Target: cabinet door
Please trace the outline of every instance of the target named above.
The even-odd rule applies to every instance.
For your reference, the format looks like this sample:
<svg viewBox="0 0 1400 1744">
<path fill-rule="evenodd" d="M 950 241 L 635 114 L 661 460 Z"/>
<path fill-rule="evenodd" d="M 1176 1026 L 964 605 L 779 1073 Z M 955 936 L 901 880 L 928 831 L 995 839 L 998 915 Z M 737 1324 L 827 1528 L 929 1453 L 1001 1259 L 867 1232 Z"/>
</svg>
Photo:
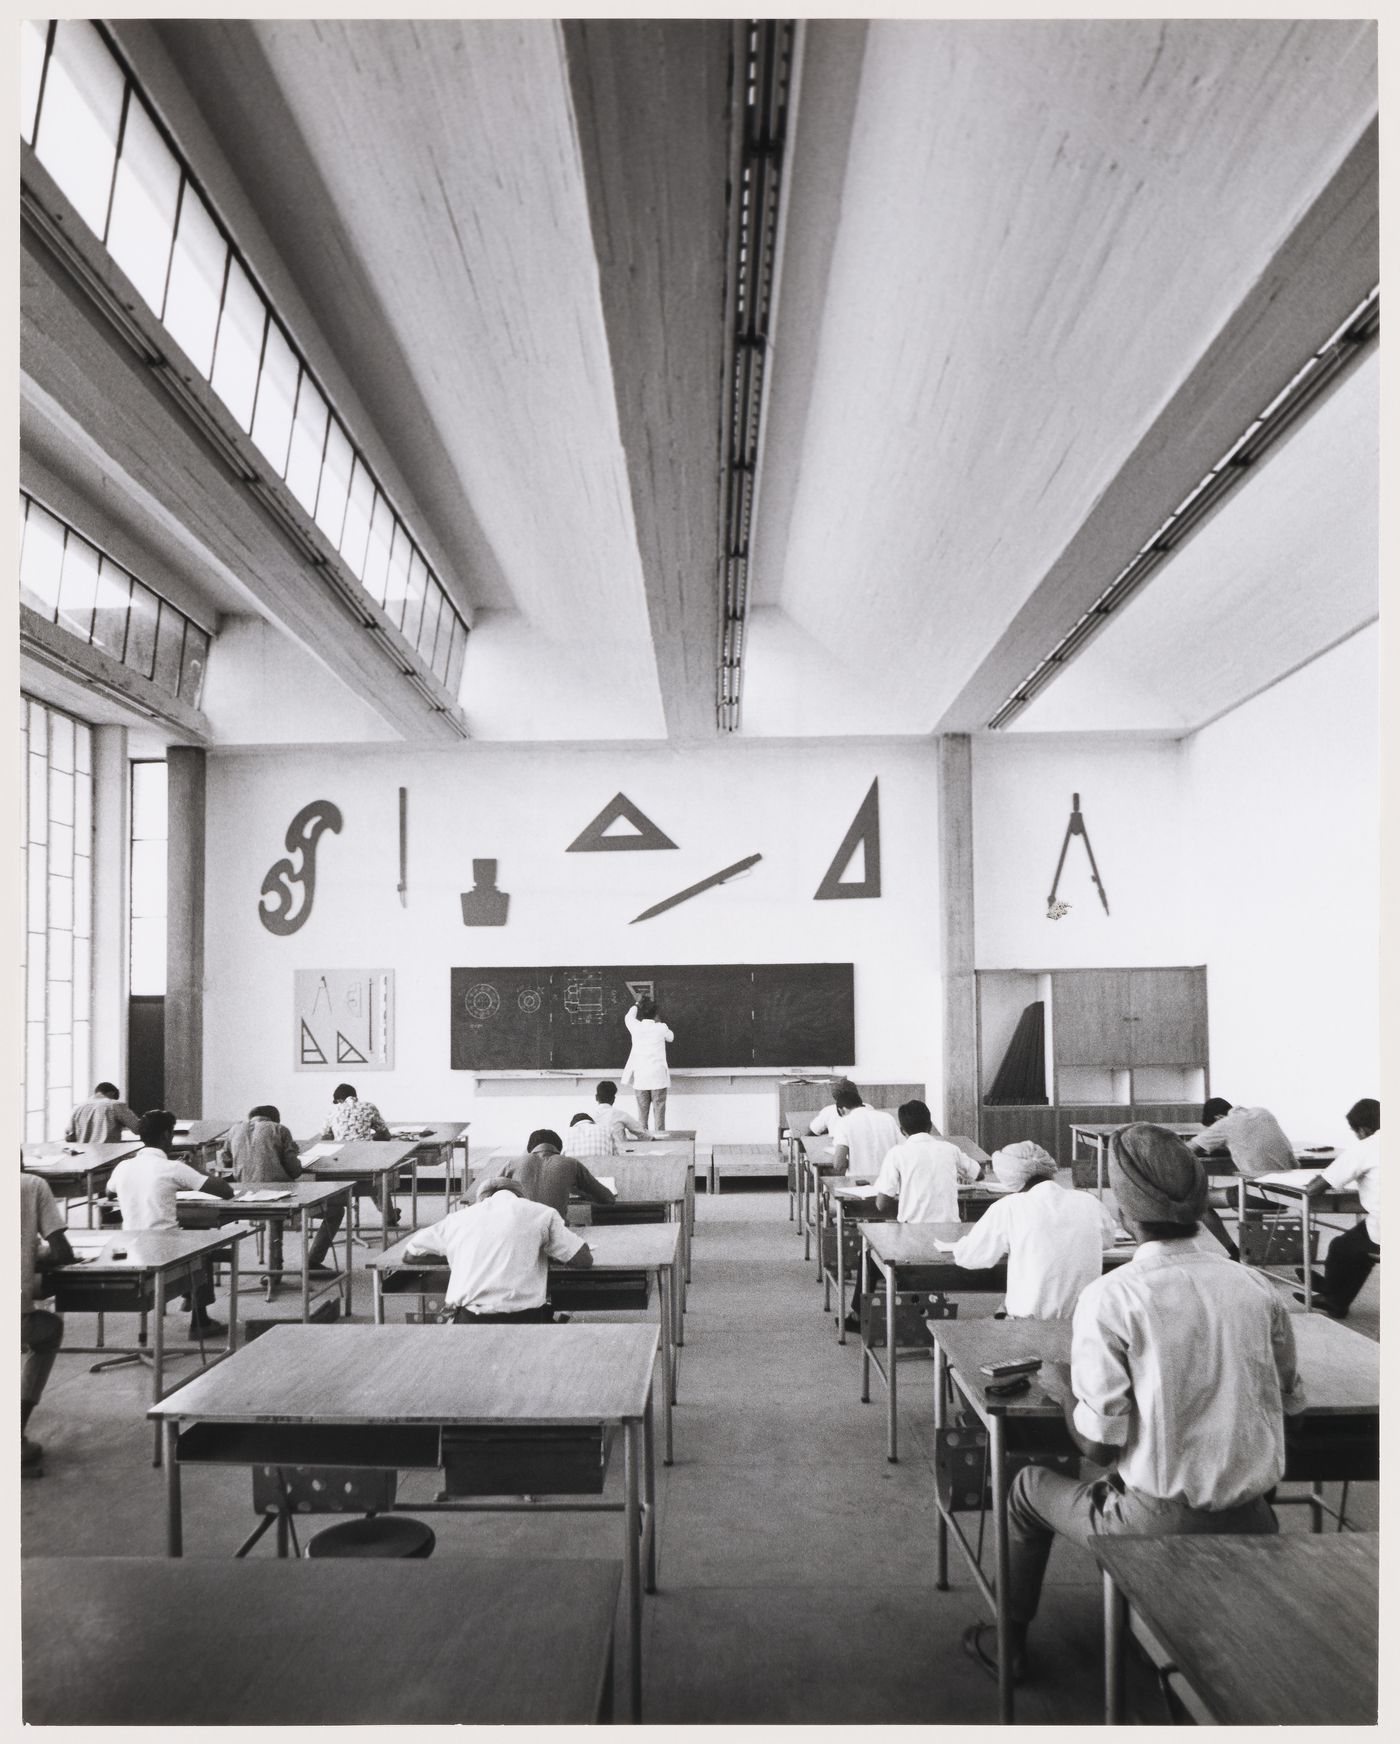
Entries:
<svg viewBox="0 0 1400 1744">
<path fill-rule="evenodd" d="M 1207 1058 L 1206 981 L 1205 968 L 1158 968 L 1131 971 L 1130 1000 L 1133 1065 L 1204 1065 Z"/>
<path fill-rule="evenodd" d="M 1058 1066 L 1127 1067 L 1130 1063 L 1131 1036 L 1130 971 L 1111 969 L 1056 971 L 1052 974 L 1052 1018 L 1054 1057 Z"/>
</svg>

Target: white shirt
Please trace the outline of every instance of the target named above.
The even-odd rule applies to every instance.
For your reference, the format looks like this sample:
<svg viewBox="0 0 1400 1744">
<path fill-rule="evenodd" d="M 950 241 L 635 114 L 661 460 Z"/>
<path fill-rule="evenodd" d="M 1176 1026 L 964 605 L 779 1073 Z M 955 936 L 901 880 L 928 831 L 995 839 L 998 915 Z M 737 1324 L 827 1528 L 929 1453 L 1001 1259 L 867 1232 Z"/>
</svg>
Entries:
<svg viewBox="0 0 1400 1744">
<path fill-rule="evenodd" d="M 1368 1233 L 1373 1243 L 1380 1244 L 1379 1212 L 1380 1186 L 1380 1132 L 1357 1141 L 1340 1154 L 1322 1174 L 1329 1185 L 1339 1190 L 1354 1187 L 1361 1201 Z"/>
<path fill-rule="evenodd" d="M 1251 1177 L 1270 1172 L 1289 1171 L 1296 1167 L 1293 1150 L 1274 1115 L 1267 1108 L 1236 1106 L 1211 1126 L 1189 1140 L 1191 1147 L 1203 1154 L 1223 1148 L 1229 1149 L 1232 1162 L 1240 1175 Z"/>
<path fill-rule="evenodd" d="M 958 1222 L 959 1218 L 957 1191 L 959 1181 L 974 1182 L 980 1172 L 977 1165 L 946 1140 L 935 1138 L 931 1133 L 918 1133 L 895 1145 L 884 1157 L 874 1183 L 878 1193 L 898 1200 L 897 1219 L 901 1222 Z"/>
<path fill-rule="evenodd" d="M 1049 1179 L 995 1201 L 951 1251 L 954 1264 L 971 1269 L 990 1268 L 1007 1259 L 1006 1311 L 1009 1316 L 1043 1319 L 1070 1318 L 1083 1289 L 1102 1274 L 1104 1246 L 1114 1238 L 1112 1217 L 1094 1194 L 1062 1187 Z"/>
<path fill-rule="evenodd" d="M 411 1253 L 443 1253 L 450 1263 L 450 1277 L 445 1307 L 463 1307 L 478 1313 L 514 1312 L 542 1306 L 547 1296 L 548 1259 L 570 1260 L 584 1245 L 552 1207 L 528 1201 L 509 1191 L 497 1191 L 480 1203 L 455 1212 L 411 1238 Z"/>
<path fill-rule="evenodd" d="M 839 1117 L 834 1104 L 830 1104 L 823 1108 L 810 1120 L 808 1132 L 815 1135 L 829 1134 L 832 1130 L 833 1124 Z"/>
<path fill-rule="evenodd" d="M 633 1089 L 654 1091 L 669 1088 L 670 1078 L 666 1055 L 666 1044 L 674 1039 L 672 1030 L 657 1019 L 638 1019 L 635 1005 L 627 1011 L 624 1019 L 632 1038 L 631 1053 L 623 1076 Z"/>
<path fill-rule="evenodd" d="M 628 1142 L 629 1136 L 620 1123 L 625 1122 L 638 1130 L 642 1130 L 639 1120 L 615 1104 L 595 1104 L 592 1111 L 595 1124 L 610 1131 L 614 1142 L 614 1155 L 618 1145 Z"/>
<path fill-rule="evenodd" d="M 1183 1499 L 1194 1508 L 1220 1510 L 1262 1496 L 1281 1479 L 1284 1467 L 1284 1414 L 1303 1410 L 1291 1319 L 1278 1292 L 1257 1270 L 1231 1261 L 1207 1232 L 1199 1229 L 1192 1237 L 1143 1243 L 1132 1260 L 1086 1285 L 1073 1316 L 1072 1365 L 1076 1428 L 1096 1442 L 1122 1449 L 1117 1468 L 1126 1488 L 1160 1499 Z"/>
<path fill-rule="evenodd" d="M 835 1117 L 830 1125 L 829 1132 L 834 1144 L 847 1146 L 848 1151 L 847 1178 L 855 1180 L 870 1180 L 874 1178 L 888 1153 L 900 1143 L 900 1133 L 895 1117 L 885 1111 L 871 1108 L 863 1104 Z"/>
<path fill-rule="evenodd" d="M 118 1198 L 122 1224 L 127 1229 L 152 1230 L 178 1228 L 176 1195 L 180 1190 L 201 1188 L 205 1176 L 188 1164 L 171 1158 L 158 1148 L 146 1147 L 117 1165 L 110 1178 L 110 1189 Z"/>
</svg>

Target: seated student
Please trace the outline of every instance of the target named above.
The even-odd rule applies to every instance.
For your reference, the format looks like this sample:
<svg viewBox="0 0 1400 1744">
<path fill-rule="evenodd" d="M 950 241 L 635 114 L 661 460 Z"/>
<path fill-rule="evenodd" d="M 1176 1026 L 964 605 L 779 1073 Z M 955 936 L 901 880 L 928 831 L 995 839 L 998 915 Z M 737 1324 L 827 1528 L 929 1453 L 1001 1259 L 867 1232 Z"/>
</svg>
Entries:
<svg viewBox="0 0 1400 1744">
<path fill-rule="evenodd" d="M 139 1117 L 128 1107 L 120 1101 L 118 1087 L 104 1080 L 95 1086 L 92 1098 L 78 1105 L 72 1112 L 64 1134 L 64 1142 L 71 1144 L 120 1142 L 126 1132 L 138 1132 Z"/>
<path fill-rule="evenodd" d="M 250 1110 L 246 1121 L 233 1124 L 226 1135 L 217 1154 L 220 1165 L 231 1170 L 234 1178 L 244 1184 L 283 1184 L 299 1179 L 304 1171 L 293 1134 L 280 1121 L 280 1112 L 275 1105 L 260 1105 Z M 338 1205 L 319 1219 L 317 1233 L 307 1256 L 308 1271 L 328 1275 L 333 1269 L 326 1262 L 345 1212 Z M 283 1224 L 275 1219 L 268 1224 L 268 1266 L 275 1273 L 283 1267 Z"/>
<path fill-rule="evenodd" d="M 581 1112 L 573 1115 L 563 1148 L 564 1155 L 581 1159 L 592 1157 L 614 1158 L 618 1153 L 615 1129 L 612 1125 L 599 1125 L 589 1113 Z"/>
<path fill-rule="evenodd" d="M 320 1136 L 323 1141 L 346 1142 L 388 1140 L 392 1135 L 375 1103 L 360 1100 L 353 1085 L 342 1083 L 333 1092 L 332 1104 Z"/>
<path fill-rule="evenodd" d="M 946 1140 L 934 1137 L 931 1112 L 922 1100 L 911 1100 L 899 1106 L 897 1121 L 905 1142 L 895 1145 L 882 1160 L 875 1182 L 877 1212 L 887 1216 L 892 1214 L 901 1222 L 959 1222 L 958 1183 L 976 1181 L 981 1167 Z M 860 1331 L 861 1279 L 858 1270 L 846 1324 L 847 1331 Z"/>
<path fill-rule="evenodd" d="M 1033 1464 L 1016 1473 L 1009 1496 L 1010 1576 L 1008 1587 L 1014 1677 L 1024 1675 L 1026 1643 L 1056 1533 L 1082 1545 L 1097 1535 L 1270 1534 L 1278 1527 L 1267 1498 L 1285 1469 L 1284 1415 L 1303 1408 L 1290 1315 L 1272 1286 L 1253 1269 L 1232 1265 L 1198 1227 L 1208 1188 L 1204 1166 L 1179 1139 L 1160 1127 L 1136 1122 L 1113 1134 L 1109 1174 L 1121 1215 L 1142 1244 L 1131 1261 L 1086 1284 L 1073 1315 L 1072 1364 L 1044 1364 L 1034 1382 L 1062 1403 L 1070 1434 L 1088 1461 L 1111 1469 L 1106 1476 L 1079 1481 Z M 966 1651 L 994 1676 L 997 1670 L 995 1626 L 977 1622 L 963 1634 Z"/>
<path fill-rule="evenodd" d="M 1346 1117 L 1356 1142 L 1345 1150 L 1308 1187 L 1310 1196 L 1351 1188 L 1357 1192 L 1365 1215 L 1354 1227 L 1333 1238 L 1325 1252 L 1323 1278 L 1313 1275 L 1314 1300 L 1333 1319 L 1344 1320 L 1380 1255 L 1379 1207 L 1380 1187 L 1380 1108 L 1377 1099 L 1365 1098 L 1353 1105 Z M 1301 1292 L 1295 1294 L 1295 1301 L 1307 1300 Z"/>
<path fill-rule="evenodd" d="M 595 1093 L 596 1100 L 592 1113 L 596 1124 L 608 1127 L 612 1132 L 615 1140 L 627 1139 L 641 1141 L 664 1137 L 662 1132 L 652 1133 L 632 1119 L 616 1106 L 617 1084 L 609 1079 L 598 1082 Z"/>
<path fill-rule="evenodd" d="M 41 1397 L 63 1338 L 64 1322 L 59 1314 L 35 1306 L 41 1260 L 54 1265 L 73 1264 L 75 1258 L 67 1237 L 64 1218 L 47 1183 L 37 1176 L 21 1173 L 20 1188 L 21 1349 L 25 1354 L 21 1375 L 21 1477 L 41 1478 L 43 1447 L 24 1434 L 33 1411 Z M 41 1245 L 46 1243 L 46 1252 L 41 1256 Z"/>
<path fill-rule="evenodd" d="M 507 1161 L 496 1177 L 518 1182 L 529 1200 L 551 1206 L 562 1218 L 566 1217 L 570 1195 L 576 1195 L 598 1204 L 609 1205 L 615 1203 L 616 1195 L 598 1181 L 581 1161 L 561 1154 L 561 1142 L 557 1134 L 548 1129 L 539 1129 L 529 1136 L 526 1155 Z"/>
<path fill-rule="evenodd" d="M 894 1117 L 885 1111 L 871 1108 L 864 1104 L 859 1091 L 853 1083 L 841 1081 L 834 1094 L 837 1119 L 830 1133 L 833 1143 L 833 1174 L 853 1180 L 873 1180 L 887 1155 L 900 1141 L 899 1130 Z"/>
<path fill-rule="evenodd" d="M 1238 1175 L 1248 1177 L 1295 1168 L 1294 1153 L 1276 1118 L 1267 1108 L 1232 1106 L 1225 1098 L 1210 1098 L 1203 1107 L 1203 1120 L 1207 1130 L 1186 1141 L 1197 1155 L 1206 1155 L 1227 1148 Z M 1232 1202 L 1233 1194 L 1214 1195 L 1201 1217 L 1204 1225 L 1226 1249 L 1232 1258 L 1239 1259 L 1239 1249 L 1226 1230 L 1215 1208 Z M 1246 1194 L 1246 1209 L 1254 1212 L 1269 1208 L 1262 1196 Z"/>
<path fill-rule="evenodd" d="M 1058 1319 L 1071 1317 L 1082 1290 L 1103 1272 L 1103 1248 L 1112 1241 L 1117 1230 L 1110 1212 L 1094 1193 L 1063 1187 L 1056 1183 L 1057 1163 L 1042 1147 L 1028 1140 L 999 1149 L 992 1157 L 992 1171 L 999 1181 L 1018 1190 L 996 1201 L 951 1250 L 950 1258 L 959 1267 L 982 1270 L 1007 1260 L 1006 1316 L 1014 1318 Z"/>
<path fill-rule="evenodd" d="M 838 1116 L 834 1098 L 836 1091 L 847 1085 L 854 1089 L 854 1085 L 849 1079 L 842 1079 L 833 1087 L 833 1101 L 822 1108 L 810 1120 L 808 1130 L 815 1135 L 829 1135 Z"/>
<path fill-rule="evenodd" d="M 178 1228 L 177 1195 L 182 1189 L 198 1190 L 221 1199 L 233 1198 L 233 1189 L 226 1181 L 203 1175 L 192 1166 L 167 1154 L 174 1137 L 176 1118 L 170 1111 L 156 1110 L 141 1116 L 138 1129 L 144 1148 L 117 1165 L 110 1178 L 107 1192 L 118 1200 L 123 1228 L 130 1230 L 170 1230 Z M 219 1332 L 225 1329 L 208 1316 L 207 1305 L 214 1300 L 213 1285 L 206 1276 L 196 1285 L 193 1294 L 182 1299 L 191 1309 L 189 1336 Z"/>
<path fill-rule="evenodd" d="M 541 1322 L 554 1318 L 547 1304 L 548 1262 L 552 1258 L 578 1270 L 592 1266 L 592 1254 L 585 1241 L 568 1229 L 555 1208 L 527 1200 L 520 1181 L 496 1175 L 481 1185 L 476 1203 L 451 1213 L 437 1224 L 415 1233 L 409 1240 L 408 1256 L 445 1255 L 451 1267 L 445 1305 L 456 1323 Z"/>
</svg>

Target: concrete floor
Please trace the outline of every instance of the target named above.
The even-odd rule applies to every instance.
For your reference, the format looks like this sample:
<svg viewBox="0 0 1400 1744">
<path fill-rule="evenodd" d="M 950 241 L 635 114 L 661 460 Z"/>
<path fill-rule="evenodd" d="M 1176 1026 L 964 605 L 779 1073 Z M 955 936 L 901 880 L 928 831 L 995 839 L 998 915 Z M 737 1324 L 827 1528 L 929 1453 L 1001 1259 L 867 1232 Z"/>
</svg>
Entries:
<svg viewBox="0 0 1400 1744">
<path fill-rule="evenodd" d="M 933 1590 L 934 1483 L 930 1364 L 912 1360 L 901 1365 L 901 1462 L 884 1460 L 884 1394 L 876 1377 L 869 1406 L 859 1403 L 858 1345 L 839 1346 L 787 1211 L 786 1192 L 734 1182 L 717 1198 L 700 1197 L 672 1469 L 658 1467 L 658 1593 L 645 1605 L 645 1719 L 658 1723 L 993 1723 L 996 1689 L 960 1649 L 962 1628 L 985 1613 L 956 1554 L 950 1559 L 951 1591 Z M 163 1554 L 163 1490 L 144 1416 L 150 1372 L 130 1368 L 89 1376 L 90 1357 L 62 1355 L 31 1430 L 46 1445 L 45 1478 L 21 1486 L 24 1555 Z M 1023 1723 L 1095 1723 L 1101 1714 L 1101 1624 L 1098 1580 L 1087 1552 L 1057 1546 L 1033 1646 L 1033 1675 L 1017 1696 Z M 437 1554 L 618 1555 L 617 1516 L 433 1516 Z M 248 1474 L 208 1468 L 185 1476 L 186 1555 L 227 1557 L 254 1523 Z M 1167 1718 L 1149 1673 L 1136 1667 L 1131 1691 L 1144 1721 Z M 1356 1329 L 1378 1336 L 1378 1273 L 1352 1312 Z M 1350 1514 L 1365 1529 L 1376 1526 L 1376 1485 L 1353 1489 Z M 240 1315 L 292 1314 L 290 1293 L 268 1311 L 251 1291 L 241 1297 Z M 401 1500 L 433 1493 L 430 1476 L 404 1479 Z M 1282 1510 L 1284 1530 L 1306 1530 L 1307 1509 Z M 357 1319 L 368 1319 L 370 1291 L 356 1273 Z M 74 1316 L 67 1336 L 90 1342 L 92 1321 Z M 990 1312 L 991 1298 L 969 1298 L 961 1313 Z M 109 1341 L 129 1339 L 133 1328 L 109 1322 Z M 253 1554 L 271 1554 L 270 1536 Z"/>
</svg>

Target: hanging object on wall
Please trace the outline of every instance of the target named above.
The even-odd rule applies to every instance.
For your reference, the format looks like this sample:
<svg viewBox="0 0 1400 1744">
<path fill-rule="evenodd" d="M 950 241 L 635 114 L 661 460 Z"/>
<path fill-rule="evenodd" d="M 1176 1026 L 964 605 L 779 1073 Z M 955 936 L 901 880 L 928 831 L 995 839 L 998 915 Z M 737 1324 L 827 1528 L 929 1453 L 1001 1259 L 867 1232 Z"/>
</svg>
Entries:
<svg viewBox="0 0 1400 1744">
<path fill-rule="evenodd" d="M 298 931 L 309 917 L 315 892 L 317 846 L 323 832 L 341 832 L 343 821 L 339 809 L 329 801 L 319 799 L 302 808 L 293 819 L 286 832 L 285 844 L 292 858 L 279 859 L 269 869 L 261 885 L 259 917 L 267 930 L 280 936 L 288 936 Z"/>
<path fill-rule="evenodd" d="M 619 791 L 564 851 L 571 852 L 625 851 L 676 849 L 677 845 L 649 818 L 623 794 Z M 605 833 L 621 822 L 631 825 L 631 832 L 612 834 Z"/>
<path fill-rule="evenodd" d="M 364 970 L 296 970 L 294 978 L 294 1069 L 332 1071 L 350 1064 L 365 1070 L 392 1070 L 394 1063 L 394 971 L 386 969 Z"/>
<path fill-rule="evenodd" d="M 828 900 L 848 898 L 878 898 L 881 894 L 881 874 L 878 783 L 876 777 L 867 793 L 814 896 L 814 900 Z M 843 883 L 842 878 L 859 847 L 863 853 L 863 878 Z"/>
<path fill-rule="evenodd" d="M 493 858 L 473 859 L 474 888 L 460 895 L 463 924 L 467 926 L 502 926 L 506 924 L 510 896 L 497 888 L 497 861 Z"/>
<path fill-rule="evenodd" d="M 1082 838 L 1089 863 L 1092 881 L 1096 887 L 1106 915 L 1109 915 L 1109 903 L 1101 880 L 1080 807 L 1080 797 L 1077 792 L 1072 795 L 1072 809 L 1062 844 L 1051 891 L 1047 900 L 1047 919 L 1056 920 L 1071 912 L 1071 905 L 1057 899 L 1057 892 L 1071 838 L 1077 835 Z"/>
<path fill-rule="evenodd" d="M 724 883 L 748 870 L 762 858 L 761 853 L 756 853 L 710 876 L 654 905 L 633 918 L 632 924 L 654 917 L 711 888 Z"/>
<path fill-rule="evenodd" d="M 397 889 L 401 906 L 407 908 L 407 788 L 399 787 L 399 880 Z"/>
</svg>

